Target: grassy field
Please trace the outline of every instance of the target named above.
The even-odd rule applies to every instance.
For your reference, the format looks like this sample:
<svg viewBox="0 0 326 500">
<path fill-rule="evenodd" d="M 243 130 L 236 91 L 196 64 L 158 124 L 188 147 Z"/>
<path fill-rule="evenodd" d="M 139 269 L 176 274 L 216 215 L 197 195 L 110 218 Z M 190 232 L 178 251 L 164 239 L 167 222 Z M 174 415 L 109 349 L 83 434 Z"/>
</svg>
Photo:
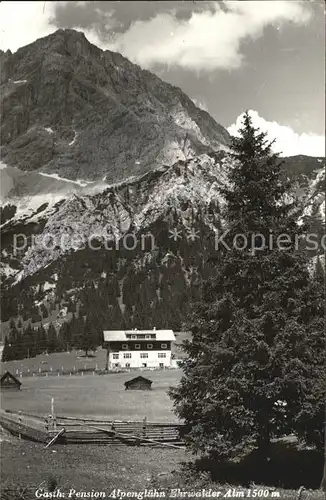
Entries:
<svg viewBox="0 0 326 500">
<path fill-rule="evenodd" d="M 83 351 L 77 351 L 57 353 L 53 353 L 49 355 L 42 354 L 32 358 L 20 360 L 10 361 L 1 364 L 1 373 L 7 370 L 19 376 L 21 372 L 23 376 L 27 376 L 33 373 L 46 372 L 52 372 L 63 371 L 66 373 L 78 371 L 86 369 L 93 369 L 104 370 L 106 359 L 106 351 L 99 347 L 96 352 L 87 358 L 85 358 Z"/>
<path fill-rule="evenodd" d="M 187 461 L 191 458 L 182 450 L 155 449 L 138 447 L 116 447 L 88 445 L 72 446 L 55 446 L 46 450 L 42 445 L 11 438 L 2 442 L 1 465 L 1 473 L 3 498 L 10 500 L 31 500 L 36 498 L 35 492 L 40 487 L 48 487 L 52 482 L 68 499 L 70 488 L 82 492 L 104 492 L 106 498 L 120 498 L 110 496 L 114 490 L 120 489 L 125 492 L 141 492 L 155 488 L 157 492 L 165 492 L 165 498 L 171 498 L 172 490 L 178 488 L 183 492 L 198 492 L 204 489 L 220 493 L 219 498 L 240 498 L 239 493 L 244 492 L 243 498 L 252 498 L 255 492 L 269 492 L 263 496 L 259 494 L 260 498 L 277 498 L 281 500 L 325 500 L 325 495 L 320 491 L 303 489 L 299 496 L 299 490 L 286 490 L 253 484 L 248 487 L 217 483 L 206 477 L 196 477 L 191 474 L 186 476 L 180 472 L 182 462 Z M 187 498 L 176 493 L 174 498 Z M 189 494 L 189 498 L 197 498 Z M 73 495 L 69 498 L 79 498 Z"/>
<path fill-rule="evenodd" d="M 35 498 L 35 490 L 42 484 L 46 483 L 50 476 L 54 476 L 62 490 L 67 491 L 71 488 L 90 490 L 94 489 L 108 493 L 114 488 L 129 489 L 145 489 L 150 484 L 152 476 L 157 476 L 161 473 L 168 473 L 179 466 L 180 462 L 185 459 L 185 452 L 176 450 L 127 447 L 115 447 L 88 445 L 58 446 L 45 450 L 43 445 L 12 439 L 11 442 L 2 442 L 1 465 L 2 485 L 14 483 L 24 487 L 31 493 L 31 498 Z"/>
<path fill-rule="evenodd" d="M 270 484 L 281 485 L 294 488 L 298 484 L 297 490 L 285 490 L 254 485 L 246 486 L 231 486 L 236 480 L 237 475 L 232 467 L 229 478 L 226 474 L 215 473 L 215 483 L 209 476 L 196 478 L 180 472 L 182 462 L 192 459 L 184 450 L 156 449 L 145 447 L 122 447 L 89 445 L 55 446 L 45 450 L 43 445 L 19 440 L 0 432 L 1 450 L 1 472 L 2 488 L 5 493 L 1 498 L 12 500 L 30 500 L 35 497 L 35 491 L 41 485 L 47 485 L 52 479 L 67 496 L 71 488 L 80 491 L 103 491 L 108 499 L 112 490 L 139 491 L 154 488 L 165 492 L 165 497 L 170 498 L 171 489 L 179 488 L 183 491 L 198 491 L 204 489 L 220 492 L 219 498 L 240 498 L 239 492 L 245 492 L 245 499 L 255 491 L 270 492 L 262 498 L 278 498 L 282 500 L 325 500 L 326 496 L 317 490 L 303 490 L 298 494 L 300 484 L 316 488 L 321 475 L 321 465 L 314 460 L 313 454 L 298 459 L 297 450 L 291 455 L 281 453 L 274 480 Z M 41 415 L 49 415 L 51 406 L 51 397 L 55 399 L 55 410 L 58 415 L 97 417 L 119 420 L 141 420 L 146 416 L 149 422 L 177 422 L 167 390 L 178 383 L 182 374 L 181 370 L 142 371 L 142 375 L 153 380 L 152 391 L 125 391 L 124 382 L 140 373 L 132 371 L 128 373 L 115 373 L 100 375 L 86 370 L 105 367 L 105 352 L 99 348 L 95 356 L 86 359 L 78 352 L 56 354 L 3 364 L 1 372 L 9 370 L 16 374 L 16 370 L 23 373 L 21 391 L 4 391 L 1 395 L 1 408 L 24 411 Z M 62 371 L 74 373 L 85 369 L 84 375 L 62 375 Z M 244 475 L 247 479 L 252 476 L 250 470 L 256 466 L 249 466 Z M 317 479 L 307 481 L 313 468 Z M 241 479 L 238 483 L 245 484 Z"/>
<path fill-rule="evenodd" d="M 22 377 L 22 391 L 3 391 L 1 405 L 3 409 L 19 410 L 40 415 L 49 415 L 51 406 L 51 400 L 53 396 L 55 403 L 55 412 L 59 415 L 82 416 L 96 416 L 121 420 L 138 420 L 147 417 L 148 421 L 163 422 L 172 422 L 177 420 L 172 410 L 172 404 L 167 392 L 170 386 L 175 386 L 182 375 L 180 370 L 167 370 L 163 371 L 143 371 L 142 375 L 151 379 L 153 382 L 151 391 L 125 391 L 124 382 L 135 376 L 135 372 L 100 375 L 92 374 L 69 376 Z"/>
</svg>

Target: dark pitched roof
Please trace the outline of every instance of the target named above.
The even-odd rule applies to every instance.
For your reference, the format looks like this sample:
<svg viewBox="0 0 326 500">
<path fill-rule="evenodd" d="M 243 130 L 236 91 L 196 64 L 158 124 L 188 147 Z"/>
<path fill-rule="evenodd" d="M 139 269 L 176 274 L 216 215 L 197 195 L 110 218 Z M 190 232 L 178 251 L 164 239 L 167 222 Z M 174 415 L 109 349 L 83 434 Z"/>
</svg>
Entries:
<svg viewBox="0 0 326 500">
<path fill-rule="evenodd" d="M 130 380 L 125 382 L 124 385 L 127 386 L 136 382 L 140 382 L 140 381 L 144 383 L 144 384 L 151 385 L 152 383 L 152 381 L 142 376 L 138 376 Z"/>
<path fill-rule="evenodd" d="M 11 379 L 15 385 L 20 386 L 21 386 L 22 383 L 12 374 L 8 371 L 6 371 L 1 377 L 0 382 L 0 386 L 4 384 L 3 383 L 8 379 Z"/>
</svg>

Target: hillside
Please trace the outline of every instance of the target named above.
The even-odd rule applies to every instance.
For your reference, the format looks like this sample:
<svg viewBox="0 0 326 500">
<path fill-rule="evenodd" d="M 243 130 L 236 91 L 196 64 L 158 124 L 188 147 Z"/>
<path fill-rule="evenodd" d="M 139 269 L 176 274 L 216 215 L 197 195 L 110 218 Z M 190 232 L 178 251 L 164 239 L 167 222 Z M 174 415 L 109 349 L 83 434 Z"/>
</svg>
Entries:
<svg viewBox="0 0 326 500">
<path fill-rule="evenodd" d="M 202 156 L 167 167 L 162 167 L 133 180 L 115 184 L 94 195 L 76 194 L 62 200 L 53 207 L 24 218 L 15 215 L 2 226 L 3 303 L 2 316 L 3 321 L 19 315 L 39 321 L 41 303 L 51 311 L 59 306 L 73 312 L 77 307 L 86 314 L 91 311 L 99 329 L 108 324 L 112 327 L 171 327 L 180 331 L 189 300 L 198 296 L 202 280 L 213 274 L 215 270 L 209 262 L 209 257 L 215 250 L 215 234 L 224 225 L 219 214 L 223 201 L 218 191 L 225 181 L 225 173 L 231 161 L 227 153 L 220 152 Z M 323 187 L 325 182 L 323 164 L 316 158 L 309 172 L 293 174 L 294 162 L 293 158 L 289 169 L 285 163 L 284 174 L 292 178 L 293 196 L 299 193 L 304 206 L 303 215 L 314 232 L 323 235 L 325 197 Z M 16 252 L 13 246 L 14 235 L 23 234 L 17 241 Z"/>
<path fill-rule="evenodd" d="M 21 49 L 14 53 L 0 53 L 2 91 L 1 162 L 1 228 L 2 336 L 7 333 L 9 319 L 17 319 L 37 325 L 48 318 L 54 322 L 63 315 L 76 312 L 84 316 L 91 314 L 94 328 L 151 327 L 181 329 L 190 300 L 200 297 L 201 282 L 216 272 L 208 260 L 215 250 L 215 236 L 225 225 L 219 214 L 224 202 L 219 190 L 225 184 L 226 172 L 235 164 L 228 147 L 230 137 L 226 130 L 205 112 L 200 110 L 181 90 L 166 83 L 117 54 L 99 49 L 88 42 L 83 34 L 72 30 L 60 30 Z M 291 182 L 290 198 L 299 197 L 303 206 L 300 219 L 307 221 L 311 231 L 321 236 L 324 232 L 325 212 L 325 180 L 324 159 L 301 156 L 284 158 L 283 173 Z M 322 248 L 311 252 L 314 267 Z"/>
</svg>

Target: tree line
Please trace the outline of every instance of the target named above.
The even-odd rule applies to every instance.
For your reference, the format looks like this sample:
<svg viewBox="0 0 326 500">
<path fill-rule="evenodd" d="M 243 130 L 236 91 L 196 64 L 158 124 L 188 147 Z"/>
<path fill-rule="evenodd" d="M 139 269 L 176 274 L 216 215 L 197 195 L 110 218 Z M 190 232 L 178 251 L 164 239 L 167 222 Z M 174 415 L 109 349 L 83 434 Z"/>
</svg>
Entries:
<svg viewBox="0 0 326 500">
<path fill-rule="evenodd" d="M 51 322 L 46 329 L 42 324 L 38 327 L 33 327 L 31 322 L 24 328 L 20 319 L 17 325 L 13 319 L 10 323 L 10 330 L 4 341 L 4 347 L 2 355 L 2 362 L 22 359 L 31 358 L 44 353 L 51 353 L 67 351 L 74 349 L 84 350 L 87 357 L 88 352 L 94 350 L 102 344 L 102 338 L 103 332 L 97 329 L 89 316 L 77 316 L 73 313 L 71 320 L 63 322 L 58 330 Z"/>
</svg>

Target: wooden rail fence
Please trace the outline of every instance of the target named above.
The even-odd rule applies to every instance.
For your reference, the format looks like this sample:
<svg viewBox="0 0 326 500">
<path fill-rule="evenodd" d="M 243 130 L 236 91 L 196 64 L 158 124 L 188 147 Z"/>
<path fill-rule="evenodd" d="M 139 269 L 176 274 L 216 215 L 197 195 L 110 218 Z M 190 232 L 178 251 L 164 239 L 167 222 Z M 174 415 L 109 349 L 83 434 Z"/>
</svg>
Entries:
<svg viewBox="0 0 326 500">
<path fill-rule="evenodd" d="M 113 420 L 69 417 L 52 415 L 44 418 L 30 413 L 20 412 L 13 412 L 0 410 L 0 424 L 11 433 L 26 439 L 48 443 L 52 441 L 59 444 L 74 444 L 89 443 L 96 444 L 133 445 L 181 447 L 183 443 L 180 433 L 183 425 L 175 423 L 160 423 L 148 422 L 146 417 L 141 421 L 123 421 Z"/>
</svg>

